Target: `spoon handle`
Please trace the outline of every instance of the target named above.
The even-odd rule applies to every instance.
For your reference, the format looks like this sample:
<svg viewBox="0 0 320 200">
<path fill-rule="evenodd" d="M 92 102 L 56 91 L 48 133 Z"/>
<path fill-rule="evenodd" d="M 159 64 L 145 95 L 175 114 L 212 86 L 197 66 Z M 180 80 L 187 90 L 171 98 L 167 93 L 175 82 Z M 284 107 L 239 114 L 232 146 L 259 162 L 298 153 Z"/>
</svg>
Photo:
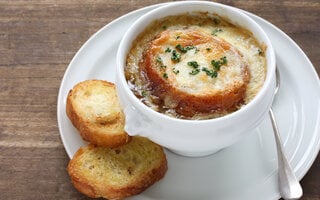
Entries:
<svg viewBox="0 0 320 200">
<path fill-rule="evenodd" d="M 303 193 L 302 188 L 293 171 L 291 168 L 289 163 L 285 155 L 283 144 L 282 144 L 278 128 L 273 112 L 272 108 L 269 109 L 269 114 L 272 124 L 277 148 L 278 160 L 279 185 L 280 194 L 282 198 L 287 199 L 299 199 L 302 195 Z"/>
</svg>

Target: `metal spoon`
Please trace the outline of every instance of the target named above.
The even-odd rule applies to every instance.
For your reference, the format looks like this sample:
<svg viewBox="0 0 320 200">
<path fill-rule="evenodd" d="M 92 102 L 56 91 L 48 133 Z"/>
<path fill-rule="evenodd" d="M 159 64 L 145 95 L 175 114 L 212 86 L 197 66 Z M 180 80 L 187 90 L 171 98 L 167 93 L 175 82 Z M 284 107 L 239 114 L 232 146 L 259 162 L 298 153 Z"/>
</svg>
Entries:
<svg viewBox="0 0 320 200">
<path fill-rule="evenodd" d="M 278 128 L 273 112 L 272 108 L 269 109 L 269 114 L 272 124 L 277 148 L 278 162 L 279 188 L 281 197 L 288 200 L 291 199 L 299 199 L 302 195 L 303 193 L 302 188 L 293 171 L 286 157 L 284 150 L 283 144 L 282 144 Z M 280 74 L 278 70 L 278 68 L 276 68 L 276 88 L 274 93 L 274 97 L 276 94 L 280 86 Z"/>
</svg>

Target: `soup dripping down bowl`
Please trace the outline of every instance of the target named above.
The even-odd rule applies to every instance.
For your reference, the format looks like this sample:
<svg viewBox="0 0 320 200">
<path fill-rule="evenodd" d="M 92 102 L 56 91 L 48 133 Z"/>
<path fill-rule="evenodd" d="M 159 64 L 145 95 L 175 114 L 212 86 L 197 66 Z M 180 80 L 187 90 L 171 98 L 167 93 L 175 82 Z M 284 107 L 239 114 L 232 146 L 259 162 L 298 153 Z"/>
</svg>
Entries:
<svg viewBox="0 0 320 200">
<path fill-rule="evenodd" d="M 237 142 L 260 124 L 266 115 L 272 103 L 275 86 L 275 55 L 270 41 L 266 34 L 257 23 L 238 9 L 215 2 L 187 1 L 170 3 L 155 9 L 145 14 L 132 24 L 125 34 L 120 43 L 117 54 L 116 85 L 119 99 L 124 111 L 126 118 L 126 124 L 125 129 L 129 135 L 138 135 L 146 137 L 159 144 L 180 155 L 198 157 L 212 154 Z M 131 83 L 127 80 L 126 69 L 128 61 L 128 55 L 131 49 L 146 28 L 156 21 L 163 19 L 170 19 L 171 16 L 186 15 L 192 15 L 192 13 L 200 13 L 209 16 L 212 14 L 230 23 L 232 27 L 239 27 L 247 31 L 257 42 L 262 47 L 257 54 L 263 54 L 265 61 L 265 72 L 263 82 L 259 90 L 251 100 L 236 111 L 229 113 L 225 115 L 208 119 L 185 119 L 173 117 L 152 108 L 145 104 L 132 89 Z M 201 76 L 212 75 L 203 68 L 197 71 Z M 249 60 L 247 65 L 251 65 L 255 60 Z M 220 62 L 221 68 L 223 68 L 223 58 Z M 255 75 L 249 71 L 250 77 Z M 196 76 L 190 75 L 190 80 Z M 177 48 L 176 51 L 184 56 Z M 170 49 L 170 56 L 174 49 Z M 213 75 L 207 79 L 211 81 Z M 218 78 L 223 75 L 218 73 Z M 162 78 L 167 78 L 164 73 Z M 213 29 L 219 32 L 221 29 Z M 240 47 L 239 55 L 242 55 Z M 145 59 L 143 54 L 141 59 Z M 194 50 L 195 55 L 198 52 Z M 232 61 L 228 60 L 228 64 Z"/>
</svg>

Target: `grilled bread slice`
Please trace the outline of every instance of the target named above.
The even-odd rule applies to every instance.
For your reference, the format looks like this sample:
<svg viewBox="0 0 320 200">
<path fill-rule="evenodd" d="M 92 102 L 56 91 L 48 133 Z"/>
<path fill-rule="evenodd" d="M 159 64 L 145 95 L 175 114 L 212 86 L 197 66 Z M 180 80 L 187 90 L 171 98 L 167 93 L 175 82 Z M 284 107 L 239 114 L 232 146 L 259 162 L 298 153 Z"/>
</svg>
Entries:
<svg viewBox="0 0 320 200">
<path fill-rule="evenodd" d="M 175 109 L 177 112 L 186 116 L 192 116 L 198 113 L 208 113 L 216 111 L 230 111 L 234 109 L 243 101 L 250 76 L 247 68 L 247 64 L 242 55 L 236 48 L 224 40 L 199 30 L 184 29 L 178 30 L 169 30 L 160 33 L 155 39 L 151 41 L 144 53 L 144 59 L 140 62 L 140 67 L 147 77 L 150 83 L 151 89 L 153 94 L 161 99 L 166 107 Z"/>
<path fill-rule="evenodd" d="M 118 148 L 98 147 L 91 145 L 80 148 L 69 163 L 68 168 L 68 172 L 75 187 L 82 193 L 90 197 L 95 198 L 103 197 L 110 200 L 115 199 L 120 199 L 137 194 L 141 192 L 154 183 L 164 177 L 167 170 L 167 162 L 165 154 L 162 147 L 145 138 L 134 136 L 130 142 Z"/>
<path fill-rule="evenodd" d="M 86 80 L 88 81 L 81 82 L 74 86 L 72 90 L 69 91 L 66 108 L 67 115 L 73 124 L 78 130 L 83 139 L 93 144 L 100 146 L 115 147 L 127 143 L 130 138 L 124 130 L 125 119 L 124 114 L 119 103 L 114 84 L 103 80 Z"/>
</svg>

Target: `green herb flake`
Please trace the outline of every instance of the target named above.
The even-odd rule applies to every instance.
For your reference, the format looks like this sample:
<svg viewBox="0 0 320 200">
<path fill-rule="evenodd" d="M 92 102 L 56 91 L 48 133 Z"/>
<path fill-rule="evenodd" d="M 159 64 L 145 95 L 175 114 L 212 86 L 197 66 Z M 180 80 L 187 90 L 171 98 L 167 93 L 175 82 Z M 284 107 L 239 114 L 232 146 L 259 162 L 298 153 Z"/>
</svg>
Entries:
<svg viewBox="0 0 320 200">
<path fill-rule="evenodd" d="M 211 51 L 211 48 L 206 48 L 207 51 Z"/>
<path fill-rule="evenodd" d="M 200 71 L 200 69 L 198 68 L 193 70 L 188 74 L 193 75 L 195 75 L 199 73 Z"/>
<path fill-rule="evenodd" d="M 181 52 L 184 53 L 188 52 L 187 51 L 187 49 L 183 48 L 180 43 L 179 45 L 178 43 L 178 46 L 177 44 L 175 48 Z"/>
<path fill-rule="evenodd" d="M 224 31 L 220 28 L 217 28 L 214 30 L 213 31 L 211 34 L 215 36 L 217 36 L 217 33 Z"/>
<path fill-rule="evenodd" d="M 141 93 L 142 96 L 145 97 L 147 96 L 147 91 L 143 90 Z"/>
<path fill-rule="evenodd" d="M 167 26 L 165 25 L 161 27 L 163 28 L 161 29 L 166 30 L 167 28 Z"/>
<path fill-rule="evenodd" d="M 228 64 L 227 63 L 227 59 L 225 55 L 224 57 L 220 58 L 221 59 L 217 61 L 213 60 L 212 59 L 211 63 L 215 70 L 219 71 L 222 65 Z"/>
<path fill-rule="evenodd" d="M 214 68 L 214 69 L 219 70 L 220 70 L 221 65 L 220 61 L 217 61 L 213 60 L 212 59 L 211 64 Z"/>
<path fill-rule="evenodd" d="M 173 50 L 172 53 L 171 60 L 175 62 L 179 62 L 181 58 L 181 55 L 179 53 L 178 54 L 176 50 Z"/>
<path fill-rule="evenodd" d="M 210 77 L 215 78 L 218 76 L 218 72 L 217 71 L 213 71 L 212 76 Z"/>
<path fill-rule="evenodd" d="M 171 51 L 172 50 L 168 47 L 165 51 L 166 53 L 170 53 Z"/>
<path fill-rule="evenodd" d="M 174 68 L 172 70 L 174 74 L 178 74 L 179 72 L 180 71 Z"/>
<path fill-rule="evenodd" d="M 160 68 L 165 69 L 168 67 L 165 65 L 161 65 Z"/>
<path fill-rule="evenodd" d="M 224 57 L 221 57 L 218 61 L 212 60 L 211 63 L 212 67 L 213 65 L 213 70 L 209 70 L 208 68 L 202 68 L 202 71 L 206 72 L 206 74 L 212 78 L 216 78 L 218 75 L 218 71 L 220 70 L 221 66 L 227 64 L 227 59 L 225 55 Z"/>
<path fill-rule="evenodd" d="M 179 36 L 180 35 L 176 36 L 176 40 L 177 40 L 181 37 Z"/>
<path fill-rule="evenodd" d="M 168 78 L 168 74 L 166 73 L 164 73 L 163 76 L 163 78 L 167 79 Z"/>
<path fill-rule="evenodd" d="M 261 56 L 265 55 L 264 54 L 264 52 L 260 49 L 258 49 L 258 54 Z"/>
<path fill-rule="evenodd" d="M 222 65 L 223 65 L 227 64 L 227 60 L 226 56 L 223 57 L 219 59 L 222 61 L 221 64 Z"/>
<path fill-rule="evenodd" d="M 162 57 L 157 57 L 156 60 L 156 62 L 162 64 L 163 62 L 161 58 Z"/>
<path fill-rule="evenodd" d="M 196 53 L 197 52 L 197 48 L 194 46 L 188 46 L 182 47 L 181 43 L 180 45 L 179 43 L 178 46 L 177 44 L 175 48 L 180 51 L 180 52 L 185 53 L 190 50 L 192 49 L 196 49 Z"/>
<path fill-rule="evenodd" d="M 199 63 L 198 65 L 197 61 L 191 61 L 187 63 L 188 65 L 189 66 L 190 66 L 196 69 L 197 68 L 199 67 Z"/>
<path fill-rule="evenodd" d="M 182 44 L 178 44 L 178 46 L 177 44 L 175 48 L 184 53 L 187 52 L 181 45 Z"/>
<path fill-rule="evenodd" d="M 218 76 L 218 72 L 215 70 L 209 70 L 209 69 L 204 67 L 203 69 L 202 67 L 202 71 L 206 72 L 206 74 L 212 78 L 216 78 Z"/>
</svg>

